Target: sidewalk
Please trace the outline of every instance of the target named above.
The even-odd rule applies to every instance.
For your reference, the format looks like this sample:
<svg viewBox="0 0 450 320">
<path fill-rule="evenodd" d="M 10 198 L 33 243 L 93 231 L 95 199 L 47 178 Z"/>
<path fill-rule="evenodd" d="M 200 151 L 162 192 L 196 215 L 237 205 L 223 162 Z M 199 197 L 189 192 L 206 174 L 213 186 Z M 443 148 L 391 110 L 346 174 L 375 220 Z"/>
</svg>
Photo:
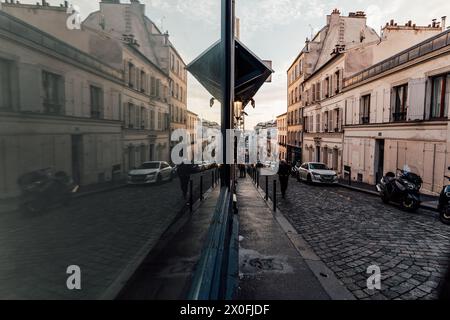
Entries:
<svg viewBox="0 0 450 320">
<path fill-rule="evenodd" d="M 177 222 L 169 231 L 154 250 L 152 254 L 145 258 L 145 260 L 123 289 L 118 297 L 119 300 L 184 300 L 190 287 L 195 268 L 200 258 L 218 199 L 220 191 L 218 187 L 204 194 L 205 199 L 196 203 L 196 207 L 193 213 L 186 215 Z"/>
<path fill-rule="evenodd" d="M 104 192 L 112 191 L 126 186 L 126 180 L 122 179 L 122 180 L 111 182 L 107 182 L 89 185 L 85 186 L 81 186 L 78 191 L 74 196 L 75 199 Z M 19 202 L 19 197 L 13 198 L 0 199 L 0 213 L 13 211 L 18 210 Z"/>
<path fill-rule="evenodd" d="M 351 185 L 348 184 L 348 180 L 340 179 L 339 181 L 339 185 L 346 188 L 353 190 L 362 192 L 374 195 L 379 196 L 378 192 L 375 185 L 371 185 L 366 183 L 354 181 L 351 182 Z M 421 201 L 421 207 L 428 210 L 437 211 L 439 197 L 430 195 L 420 193 Z"/>
<path fill-rule="evenodd" d="M 318 258 L 303 239 L 280 213 L 274 215 L 268 205 L 263 199 L 262 195 L 252 183 L 250 178 L 238 179 L 238 190 L 237 194 L 240 220 L 240 246 L 239 250 L 240 280 L 238 299 L 251 300 L 308 300 L 353 299 L 353 297 L 334 276 L 332 272 Z"/>
</svg>

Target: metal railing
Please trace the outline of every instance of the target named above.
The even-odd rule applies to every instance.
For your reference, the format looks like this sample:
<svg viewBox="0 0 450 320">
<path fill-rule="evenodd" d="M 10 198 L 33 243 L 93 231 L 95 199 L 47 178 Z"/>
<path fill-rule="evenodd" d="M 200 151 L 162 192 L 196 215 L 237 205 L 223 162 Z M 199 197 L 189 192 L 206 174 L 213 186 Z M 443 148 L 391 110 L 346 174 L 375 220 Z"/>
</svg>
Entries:
<svg viewBox="0 0 450 320">
<path fill-rule="evenodd" d="M 418 58 L 449 45 L 450 45 L 450 29 L 444 32 L 403 51 L 370 67 L 348 78 L 344 79 L 344 88 L 354 85 L 396 67 Z"/>
<path fill-rule="evenodd" d="M 227 187 L 222 187 L 209 230 L 207 240 L 200 260 L 197 266 L 190 289 L 187 296 L 187 300 L 220 300 L 225 299 L 229 300 L 233 298 L 238 284 L 238 220 L 233 211 L 233 199 L 232 194 Z"/>
</svg>

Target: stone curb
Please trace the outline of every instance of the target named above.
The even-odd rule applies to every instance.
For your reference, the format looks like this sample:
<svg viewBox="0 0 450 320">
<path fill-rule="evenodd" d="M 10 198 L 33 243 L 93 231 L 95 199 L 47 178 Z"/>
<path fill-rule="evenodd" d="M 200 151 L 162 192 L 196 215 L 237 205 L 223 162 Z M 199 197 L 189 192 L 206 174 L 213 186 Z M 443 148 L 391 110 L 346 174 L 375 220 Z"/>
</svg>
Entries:
<svg viewBox="0 0 450 320">
<path fill-rule="evenodd" d="M 277 206 L 277 212 L 273 213 L 274 217 L 290 241 L 318 280 L 322 287 L 331 299 L 332 300 L 356 300 L 355 296 L 340 282 L 332 270 L 330 270 L 322 260 L 316 255 L 314 251 L 299 233 L 295 229 L 289 221 L 285 217 L 281 210 Z M 268 207 L 272 210 L 273 204 L 271 200 L 265 200 L 265 190 L 258 188 L 254 185 L 255 188 Z"/>
<path fill-rule="evenodd" d="M 378 192 L 361 188 L 351 186 L 344 184 L 339 183 L 338 185 L 341 187 L 351 190 L 364 193 L 375 196 L 379 196 Z M 420 207 L 424 209 L 436 212 L 438 212 L 438 211 L 437 207 L 431 205 L 425 204 L 421 204 Z"/>
</svg>

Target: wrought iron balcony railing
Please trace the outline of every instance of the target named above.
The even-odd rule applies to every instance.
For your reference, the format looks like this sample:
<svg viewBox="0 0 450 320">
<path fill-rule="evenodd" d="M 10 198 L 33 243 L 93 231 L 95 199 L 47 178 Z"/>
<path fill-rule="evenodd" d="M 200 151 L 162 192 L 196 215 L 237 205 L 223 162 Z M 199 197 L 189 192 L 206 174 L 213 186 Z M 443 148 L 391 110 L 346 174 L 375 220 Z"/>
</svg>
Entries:
<svg viewBox="0 0 450 320">
<path fill-rule="evenodd" d="M 399 53 L 372 66 L 344 80 L 344 88 L 354 85 L 389 70 L 437 50 L 450 45 L 450 30 L 447 30 L 418 44 Z"/>
</svg>

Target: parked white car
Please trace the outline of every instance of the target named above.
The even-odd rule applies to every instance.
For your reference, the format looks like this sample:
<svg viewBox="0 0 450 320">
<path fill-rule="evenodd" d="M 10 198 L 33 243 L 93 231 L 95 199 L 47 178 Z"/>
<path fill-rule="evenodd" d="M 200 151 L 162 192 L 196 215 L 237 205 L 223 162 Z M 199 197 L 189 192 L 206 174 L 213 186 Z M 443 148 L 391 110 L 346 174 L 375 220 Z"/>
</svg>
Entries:
<svg viewBox="0 0 450 320">
<path fill-rule="evenodd" d="M 326 165 L 322 163 L 313 162 L 309 162 L 302 164 L 298 170 L 298 176 L 299 180 L 311 183 L 334 184 L 338 184 L 338 178 L 337 173 L 333 170 L 329 169 Z"/>
<path fill-rule="evenodd" d="M 139 168 L 129 171 L 127 180 L 128 184 L 144 184 L 159 183 L 163 181 L 168 181 L 172 180 L 173 176 L 173 169 L 167 162 L 159 161 L 150 161 L 142 164 Z"/>
</svg>

